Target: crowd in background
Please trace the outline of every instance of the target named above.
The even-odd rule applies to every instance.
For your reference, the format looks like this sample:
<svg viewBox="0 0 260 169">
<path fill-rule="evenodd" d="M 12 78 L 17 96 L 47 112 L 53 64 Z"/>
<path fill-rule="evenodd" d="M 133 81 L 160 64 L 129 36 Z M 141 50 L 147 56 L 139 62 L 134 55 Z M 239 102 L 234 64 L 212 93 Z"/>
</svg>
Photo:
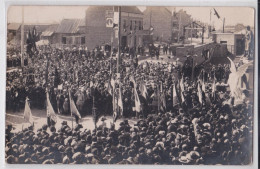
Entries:
<svg viewBox="0 0 260 169">
<path fill-rule="evenodd" d="M 7 110 L 19 111 L 23 109 L 25 97 L 28 96 L 31 101 L 31 107 L 41 109 L 45 108 L 46 92 L 46 88 L 48 89 L 51 102 L 55 111 L 61 114 L 69 114 L 69 91 L 70 91 L 77 106 L 82 115 L 90 114 L 93 106 L 93 101 L 95 105 L 102 105 L 100 112 L 106 115 L 112 114 L 112 97 L 108 90 L 108 84 L 112 79 L 116 79 L 116 61 L 99 50 L 88 51 L 82 48 L 79 49 L 53 48 L 46 46 L 39 49 L 38 53 L 34 57 L 30 58 L 30 63 L 24 74 L 19 70 L 7 73 Z M 122 90 L 125 117 L 131 117 L 136 114 L 132 111 L 134 104 L 133 86 L 129 79 L 132 75 L 138 84 L 143 83 L 147 86 L 148 96 L 146 99 L 141 96 L 139 88 L 137 88 L 141 102 L 144 108 L 144 112 L 145 116 L 156 107 L 154 104 L 157 99 L 156 94 L 162 82 L 163 90 L 167 99 L 167 109 L 169 110 L 172 106 L 172 91 L 173 83 L 177 81 L 183 76 L 186 82 L 196 84 L 191 78 L 192 72 L 190 59 L 188 57 L 183 65 L 169 62 L 148 62 L 146 61 L 139 63 L 137 58 L 122 59 L 120 67 L 120 78 Z M 204 69 L 203 74 L 205 80 L 210 86 L 215 75 L 217 82 L 226 82 L 229 72 L 229 67 L 220 65 L 216 66 L 205 64 L 206 66 L 196 67 L 194 71 L 194 76 L 197 77 L 201 73 L 201 69 Z M 94 86 L 97 89 L 95 93 L 95 101 L 93 99 L 91 90 Z"/>
</svg>

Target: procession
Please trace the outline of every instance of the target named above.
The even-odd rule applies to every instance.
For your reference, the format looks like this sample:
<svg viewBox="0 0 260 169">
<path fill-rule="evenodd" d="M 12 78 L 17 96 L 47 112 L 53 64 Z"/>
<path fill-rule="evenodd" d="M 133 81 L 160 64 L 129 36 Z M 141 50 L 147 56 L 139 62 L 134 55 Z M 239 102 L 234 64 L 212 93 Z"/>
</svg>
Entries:
<svg viewBox="0 0 260 169">
<path fill-rule="evenodd" d="M 147 43 L 141 43 L 137 46 L 135 40 L 126 45 L 120 32 L 125 23 L 121 23 L 121 16 L 124 12 L 136 9 L 119 7 L 117 12 L 119 21 L 114 16 L 112 32 L 118 35 L 108 43 L 100 42 L 92 47 L 82 43 L 78 45 L 54 45 L 50 44 L 36 45 L 40 41 L 35 25 L 28 33 L 25 40 L 26 48 L 13 46 L 7 49 L 6 96 L 6 113 L 5 150 L 6 162 L 10 164 L 157 164 L 180 165 L 247 165 L 252 162 L 254 105 L 252 69 L 254 63 L 253 34 L 249 26 L 245 27 L 243 37 L 244 48 L 242 52 L 237 48 L 235 54 L 228 50 L 227 44 L 221 44 L 216 41 L 208 43 L 204 37 L 197 32 L 197 39 L 194 34 L 189 38 L 183 37 L 183 42 L 191 40 L 192 47 L 170 42 L 163 42 L 164 35 L 161 40 L 152 40 Z M 154 28 L 149 30 L 149 37 L 156 37 L 151 32 Z M 215 33 L 215 39 L 224 35 Z M 119 36 L 117 46 L 113 43 Z M 215 16 L 220 17 L 214 7 Z M 139 36 L 138 32 L 133 34 L 129 36 Z M 133 26 L 138 29 L 137 22 Z M 200 45 L 193 44 L 197 40 Z M 58 35 L 59 25 L 56 31 Z M 140 31 L 143 27 L 139 25 Z"/>
</svg>

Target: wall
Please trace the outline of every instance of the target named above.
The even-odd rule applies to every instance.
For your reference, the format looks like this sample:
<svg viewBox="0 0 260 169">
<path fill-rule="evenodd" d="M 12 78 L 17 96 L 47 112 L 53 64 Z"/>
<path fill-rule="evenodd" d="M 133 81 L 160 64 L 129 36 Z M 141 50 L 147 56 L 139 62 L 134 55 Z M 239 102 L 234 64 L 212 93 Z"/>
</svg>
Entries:
<svg viewBox="0 0 260 169">
<path fill-rule="evenodd" d="M 86 44 L 89 49 L 93 49 L 94 48 L 98 45 L 102 45 L 107 43 L 111 45 L 111 40 L 113 37 L 113 47 L 118 47 L 118 38 L 115 38 L 115 36 L 113 28 L 107 27 L 106 26 L 106 11 L 109 10 L 113 10 L 112 6 L 98 6 L 93 7 L 89 7 L 86 12 L 86 18 L 85 16 L 86 26 Z M 123 36 L 127 36 L 127 45 L 132 46 L 133 42 L 134 36 L 136 36 L 136 42 L 137 46 L 142 43 L 142 36 L 141 34 L 142 30 L 139 30 L 139 22 L 140 20 L 143 25 L 143 15 L 137 14 L 127 13 L 122 11 L 121 16 L 121 37 Z M 137 21 L 137 28 L 134 34 L 134 20 L 135 21 Z M 133 22 L 133 29 L 131 31 L 130 29 L 130 23 L 131 19 Z M 126 21 L 126 26 L 127 26 L 124 30 L 124 21 Z M 132 31 L 132 34 L 129 32 Z"/>
<path fill-rule="evenodd" d="M 213 34 L 213 41 L 216 43 L 220 43 L 222 41 L 226 41 L 228 51 L 233 54 L 235 54 L 235 39 L 234 34 L 230 33 L 220 33 L 218 34 Z"/>
<path fill-rule="evenodd" d="M 150 27 L 150 17 L 151 19 L 151 26 L 154 28 L 153 33 L 153 39 L 156 40 L 158 39 L 163 41 L 167 41 L 170 39 L 172 35 L 171 12 L 164 7 L 147 7 L 145 11 L 143 12 L 144 14 L 144 29 L 149 29 Z"/>
</svg>

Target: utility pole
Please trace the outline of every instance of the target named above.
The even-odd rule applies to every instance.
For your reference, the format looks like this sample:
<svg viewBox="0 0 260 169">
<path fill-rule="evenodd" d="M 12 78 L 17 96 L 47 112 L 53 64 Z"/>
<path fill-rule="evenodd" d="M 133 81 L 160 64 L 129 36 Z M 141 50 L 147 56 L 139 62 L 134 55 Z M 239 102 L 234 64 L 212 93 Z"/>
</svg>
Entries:
<svg viewBox="0 0 260 169">
<path fill-rule="evenodd" d="M 152 10 L 151 8 L 150 15 L 150 20 L 149 31 L 149 35 L 151 35 L 151 22 L 152 14 Z"/>
<path fill-rule="evenodd" d="M 23 57 L 24 53 L 24 6 L 22 6 L 22 17 L 21 32 L 21 66 L 23 69 L 24 65 L 24 55 Z"/>
<path fill-rule="evenodd" d="M 120 64 L 119 60 L 120 62 L 121 47 L 121 6 L 118 7 L 119 16 L 118 31 L 118 51 L 117 66 L 117 73 L 119 73 L 120 72 L 119 67 L 120 69 L 119 64 Z"/>
<path fill-rule="evenodd" d="M 179 26 L 178 39 L 178 44 L 180 39 L 181 23 L 181 12 L 179 12 Z"/>
<path fill-rule="evenodd" d="M 223 18 L 223 34 L 224 32 L 224 28 L 225 22 L 225 18 Z"/>
</svg>

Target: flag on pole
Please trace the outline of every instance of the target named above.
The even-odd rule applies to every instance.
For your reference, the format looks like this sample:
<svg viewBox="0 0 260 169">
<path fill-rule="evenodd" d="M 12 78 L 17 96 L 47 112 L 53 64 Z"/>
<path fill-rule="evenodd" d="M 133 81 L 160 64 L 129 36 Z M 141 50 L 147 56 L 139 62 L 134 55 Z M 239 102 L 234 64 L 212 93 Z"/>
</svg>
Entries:
<svg viewBox="0 0 260 169">
<path fill-rule="evenodd" d="M 123 116 L 123 105 L 122 96 L 121 87 L 119 84 L 119 93 L 118 100 L 117 104 L 118 102 L 118 107 L 119 115 Z"/>
<path fill-rule="evenodd" d="M 183 92 L 184 90 L 184 86 L 183 75 L 179 83 L 181 91 L 180 89 L 180 91 Z"/>
<path fill-rule="evenodd" d="M 28 101 L 30 99 L 26 98 L 25 103 L 24 115 L 24 119 L 25 121 L 30 123 L 33 124 L 33 120 L 31 111 Z"/>
<path fill-rule="evenodd" d="M 205 94 L 206 89 L 205 82 L 204 83 L 204 78 L 203 76 L 202 86 L 202 90 Z"/>
<path fill-rule="evenodd" d="M 47 118 L 49 118 L 55 122 L 56 124 L 57 120 L 57 117 L 55 113 L 53 108 L 49 99 L 49 95 L 47 91 L 46 93 L 47 103 Z"/>
<path fill-rule="evenodd" d="M 197 86 L 198 91 L 197 93 L 198 95 L 199 101 L 202 105 L 202 93 L 201 88 L 199 82 L 198 84 L 198 88 Z"/>
<path fill-rule="evenodd" d="M 181 93 L 181 98 L 183 104 L 185 102 L 185 98 L 184 97 L 183 92 L 179 92 Z"/>
<path fill-rule="evenodd" d="M 220 15 L 218 13 L 215 8 L 213 8 L 214 10 L 214 15 L 216 15 L 218 19 L 220 19 Z"/>
<path fill-rule="evenodd" d="M 71 97 L 70 91 L 69 94 L 70 105 L 71 117 L 73 115 L 77 115 L 75 116 L 79 117 L 80 120 L 81 118 L 81 116 L 78 110 L 77 109 L 73 99 Z"/>
<path fill-rule="evenodd" d="M 139 90 L 140 89 L 142 96 L 146 99 L 147 99 L 147 95 L 148 95 L 147 89 L 144 81 L 142 82 L 141 82 L 140 86 Z"/>
<path fill-rule="evenodd" d="M 113 119 L 115 123 L 117 119 L 120 115 L 123 116 L 123 105 L 122 96 L 121 89 L 120 87 L 113 90 Z"/>
<path fill-rule="evenodd" d="M 164 92 L 162 92 L 160 98 L 160 109 L 164 112 L 166 109 L 166 100 Z"/>
<path fill-rule="evenodd" d="M 113 120 L 115 123 L 118 117 L 117 107 L 117 103 L 115 102 L 119 101 L 115 98 L 118 97 L 116 95 L 116 91 L 114 87 L 112 89 L 112 94 L 113 98 L 112 98 L 113 112 Z"/>
<path fill-rule="evenodd" d="M 134 91 L 135 103 L 135 111 L 137 112 L 141 112 L 141 103 L 139 99 L 138 93 L 137 92 L 136 87 L 134 87 Z"/>
<path fill-rule="evenodd" d="M 113 90 L 112 92 L 113 88 L 110 82 L 108 82 L 106 86 L 109 94 L 112 95 L 113 93 L 112 94 Z"/>
<path fill-rule="evenodd" d="M 174 106 L 178 104 L 179 104 L 178 95 L 177 97 L 176 87 L 174 83 L 173 86 L 173 106 Z"/>
</svg>

